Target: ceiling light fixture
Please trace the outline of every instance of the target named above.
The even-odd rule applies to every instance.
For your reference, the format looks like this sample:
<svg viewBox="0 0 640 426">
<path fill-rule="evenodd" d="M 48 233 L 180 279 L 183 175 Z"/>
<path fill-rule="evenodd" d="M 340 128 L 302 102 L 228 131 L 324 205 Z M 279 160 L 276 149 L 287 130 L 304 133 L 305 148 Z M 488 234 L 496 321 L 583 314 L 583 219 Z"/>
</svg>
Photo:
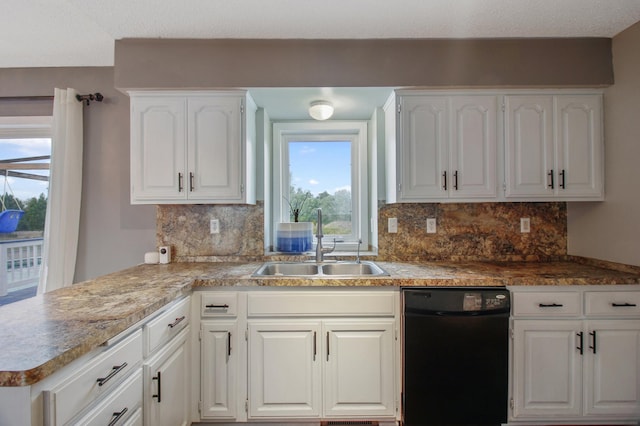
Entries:
<svg viewBox="0 0 640 426">
<path fill-rule="evenodd" d="M 325 101 L 315 101 L 311 103 L 309 109 L 309 114 L 313 119 L 323 121 L 321 120 L 326 120 L 332 116 L 334 111 L 334 108 L 331 102 Z"/>
</svg>

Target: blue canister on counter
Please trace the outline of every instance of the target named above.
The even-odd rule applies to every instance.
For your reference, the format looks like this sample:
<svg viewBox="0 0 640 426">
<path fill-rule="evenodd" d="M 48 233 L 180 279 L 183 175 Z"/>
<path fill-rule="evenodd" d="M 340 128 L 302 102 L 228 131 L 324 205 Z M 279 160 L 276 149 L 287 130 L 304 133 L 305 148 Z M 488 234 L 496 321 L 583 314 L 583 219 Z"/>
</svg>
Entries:
<svg viewBox="0 0 640 426">
<path fill-rule="evenodd" d="M 312 237 L 313 222 L 294 222 L 292 223 L 278 223 L 276 231 L 276 247 L 278 252 L 296 253 L 300 253 L 312 250 Z"/>
</svg>

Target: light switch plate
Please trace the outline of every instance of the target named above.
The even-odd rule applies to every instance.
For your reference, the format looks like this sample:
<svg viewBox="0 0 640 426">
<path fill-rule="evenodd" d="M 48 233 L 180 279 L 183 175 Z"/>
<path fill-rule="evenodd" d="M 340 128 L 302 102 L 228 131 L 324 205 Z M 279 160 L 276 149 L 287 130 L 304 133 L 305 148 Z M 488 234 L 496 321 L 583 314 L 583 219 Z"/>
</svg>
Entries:
<svg viewBox="0 0 640 426">
<path fill-rule="evenodd" d="M 426 223 L 426 231 L 431 234 L 436 233 L 436 218 L 427 218 Z"/>
<path fill-rule="evenodd" d="M 389 218 L 388 221 L 388 232 L 391 233 L 397 233 L 398 228 L 397 227 L 397 218 Z"/>
<path fill-rule="evenodd" d="M 520 221 L 520 229 L 521 233 L 530 233 L 530 218 L 521 218 Z"/>
<path fill-rule="evenodd" d="M 220 232 L 220 224 L 219 219 L 211 219 L 210 222 L 210 234 L 219 234 Z"/>
</svg>

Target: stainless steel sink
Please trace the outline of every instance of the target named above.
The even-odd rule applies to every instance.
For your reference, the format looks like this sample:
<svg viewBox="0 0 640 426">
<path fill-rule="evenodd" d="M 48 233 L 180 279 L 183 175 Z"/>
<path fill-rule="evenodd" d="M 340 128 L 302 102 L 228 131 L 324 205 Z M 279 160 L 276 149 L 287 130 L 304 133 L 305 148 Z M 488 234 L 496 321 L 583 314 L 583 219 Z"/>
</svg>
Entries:
<svg viewBox="0 0 640 426">
<path fill-rule="evenodd" d="M 319 265 L 312 263 L 287 263 L 271 262 L 265 264 L 252 275 L 257 276 L 304 276 L 317 275 L 319 272 Z"/>
<path fill-rule="evenodd" d="M 388 276 L 389 274 L 373 262 L 365 261 L 360 263 L 354 262 L 319 263 L 303 262 L 268 262 L 262 265 L 253 275 L 258 277 L 263 276 L 344 276 L 350 277 L 373 276 Z"/>
<path fill-rule="evenodd" d="M 322 273 L 325 275 L 334 275 L 357 276 L 371 276 L 390 275 L 373 262 L 365 262 L 357 263 L 353 262 L 345 263 L 328 263 L 322 265 Z"/>
</svg>

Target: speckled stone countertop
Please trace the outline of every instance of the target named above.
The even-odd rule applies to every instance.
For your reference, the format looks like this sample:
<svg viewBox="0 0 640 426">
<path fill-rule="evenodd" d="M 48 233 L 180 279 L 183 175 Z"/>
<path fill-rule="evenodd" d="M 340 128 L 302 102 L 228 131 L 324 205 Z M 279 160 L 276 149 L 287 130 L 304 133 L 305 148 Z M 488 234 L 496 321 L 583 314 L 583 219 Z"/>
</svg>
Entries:
<svg viewBox="0 0 640 426">
<path fill-rule="evenodd" d="M 478 262 L 412 264 L 408 263 L 375 262 L 391 274 L 385 277 L 347 278 L 321 276 L 312 278 L 290 277 L 251 277 L 262 263 L 176 263 L 165 265 L 141 265 L 29 299 L 0 307 L 0 349 L 0 386 L 25 386 L 39 381 L 143 319 L 168 303 L 197 289 L 223 286 L 248 287 L 265 286 L 284 287 L 315 286 L 319 287 L 378 286 L 491 286 L 520 285 L 587 285 L 640 284 L 640 274 L 633 272 L 623 272 L 577 262 L 519 263 Z"/>
</svg>

